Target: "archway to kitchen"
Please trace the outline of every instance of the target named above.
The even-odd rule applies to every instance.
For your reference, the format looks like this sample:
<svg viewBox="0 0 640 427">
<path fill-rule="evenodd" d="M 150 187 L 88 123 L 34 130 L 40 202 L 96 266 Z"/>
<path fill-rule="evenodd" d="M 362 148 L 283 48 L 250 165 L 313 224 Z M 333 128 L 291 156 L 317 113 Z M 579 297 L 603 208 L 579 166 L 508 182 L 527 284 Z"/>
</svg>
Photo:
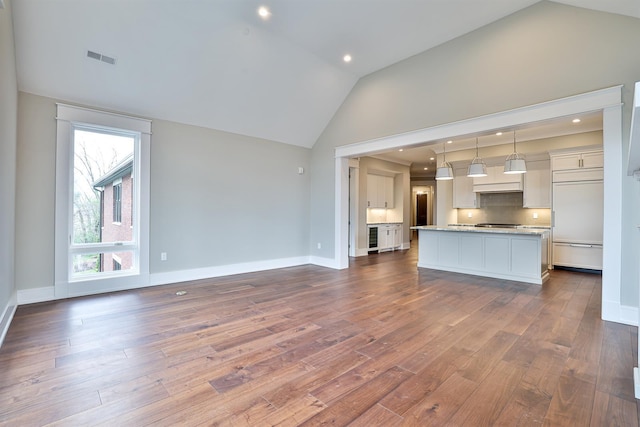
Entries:
<svg viewBox="0 0 640 427">
<path fill-rule="evenodd" d="M 335 265 L 339 268 L 348 268 L 348 225 L 349 207 L 348 203 L 349 183 L 348 173 L 349 159 L 417 145 L 424 145 L 425 141 L 438 142 L 457 135 L 466 135 L 519 126 L 576 114 L 600 111 L 603 116 L 604 188 L 603 264 L 602 287 L 602 319 L 624 323 L 629 323 L 621 312 L 620 294 L 621 272 L 621 244 L 622 226 L 620 221 L 622 208 L 622 107 L 621 99 L 622 86 L 616 86 L 570 97 L 433 127 L 363 142 L 336 147 L 335 235 Z"/>
</svg>

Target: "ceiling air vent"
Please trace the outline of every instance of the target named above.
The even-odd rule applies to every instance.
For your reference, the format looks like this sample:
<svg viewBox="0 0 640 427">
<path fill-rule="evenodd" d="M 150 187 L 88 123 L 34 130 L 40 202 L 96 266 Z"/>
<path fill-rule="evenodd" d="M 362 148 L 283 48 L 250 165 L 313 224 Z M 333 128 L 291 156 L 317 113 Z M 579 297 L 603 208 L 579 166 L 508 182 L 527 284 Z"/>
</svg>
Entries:
<svg viewBox="0 0 640 427">
<path fill-rule="evenodd" d="M 104 62 L 111 65 L 115 65 L 116 61 L 116 59 L 93 51 L 88 50 L 87 53 L 87 57 L 100 61 Z"/>
</svg>

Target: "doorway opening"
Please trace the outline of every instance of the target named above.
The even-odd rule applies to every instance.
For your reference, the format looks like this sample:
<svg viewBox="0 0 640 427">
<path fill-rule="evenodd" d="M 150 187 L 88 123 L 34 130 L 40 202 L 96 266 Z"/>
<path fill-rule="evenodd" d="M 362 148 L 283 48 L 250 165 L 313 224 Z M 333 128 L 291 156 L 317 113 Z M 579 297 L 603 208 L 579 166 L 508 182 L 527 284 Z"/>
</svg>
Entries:
<svg viewBox="0 0 640 427">
<path fill-rule="evenodd" d="M 503 112 L 391 136 L 339 147 L 335 151 L 336 156 L 335 229 L 335 265 L 339 268 L 348 268 L 346 260 L 348 237 L 346 230 L 348 213 L 346 193 L 343 189 L 348 187 L 348 179 L 341 179 L 348 174 L 345 168 L 348 159 L 363 156 L 377 152 L 397 150 L 404 147 L 430 143 L 434 144 L 453 135 L 470 135 L 507 127 L 522 126 L 529 124 L 582 113 L 601 111 L 603 119 L 604 187 L 603 274 L 602 297 L 602 319 L 625 323 L 620 297 L 622 246 L 622 226 L 619 220 L 622 213 L 622 85 L 577 95 Z M 446 215 L 440 215 L 440 203 L 436 200 L 437 212 L 434 223 L 447 225 Z"/>
</svg>

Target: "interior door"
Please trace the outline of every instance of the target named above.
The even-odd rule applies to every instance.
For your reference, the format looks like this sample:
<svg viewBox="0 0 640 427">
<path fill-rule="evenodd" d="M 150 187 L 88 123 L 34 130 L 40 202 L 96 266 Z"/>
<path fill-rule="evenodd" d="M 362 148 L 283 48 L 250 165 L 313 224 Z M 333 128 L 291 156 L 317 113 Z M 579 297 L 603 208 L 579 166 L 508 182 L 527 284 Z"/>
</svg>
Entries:
<svg viewBox="0 0 640 427">
<path fill-rule="evenodd" d="M 428 225 L 428 194 L 424 193 L 425 194 L 417 194 L 416 201 L 416 207 L 417 205 L 416 214 L 416 226 Z"/>
</svg>

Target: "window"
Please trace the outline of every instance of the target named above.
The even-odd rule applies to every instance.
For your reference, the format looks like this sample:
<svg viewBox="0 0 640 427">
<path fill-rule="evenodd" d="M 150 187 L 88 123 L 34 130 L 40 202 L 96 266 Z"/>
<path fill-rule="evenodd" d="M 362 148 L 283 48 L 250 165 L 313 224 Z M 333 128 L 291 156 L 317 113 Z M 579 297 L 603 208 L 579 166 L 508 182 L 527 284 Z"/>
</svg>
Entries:
<svg viewBox="0 0 640 427">
<path fill-rule="evenodd" d="M 122 217 L 122 182 L 117 184 L 113 183 L 113 223 L 121 223 Z"/>
<path fill-rule="evenodd" d="M 148 281 L 149 156 L 151 121 L 67 105 L 57 104 L 57 126 L 55 246 L 55 291 L 58 298 L 144 286 Z"/>
</svg>

